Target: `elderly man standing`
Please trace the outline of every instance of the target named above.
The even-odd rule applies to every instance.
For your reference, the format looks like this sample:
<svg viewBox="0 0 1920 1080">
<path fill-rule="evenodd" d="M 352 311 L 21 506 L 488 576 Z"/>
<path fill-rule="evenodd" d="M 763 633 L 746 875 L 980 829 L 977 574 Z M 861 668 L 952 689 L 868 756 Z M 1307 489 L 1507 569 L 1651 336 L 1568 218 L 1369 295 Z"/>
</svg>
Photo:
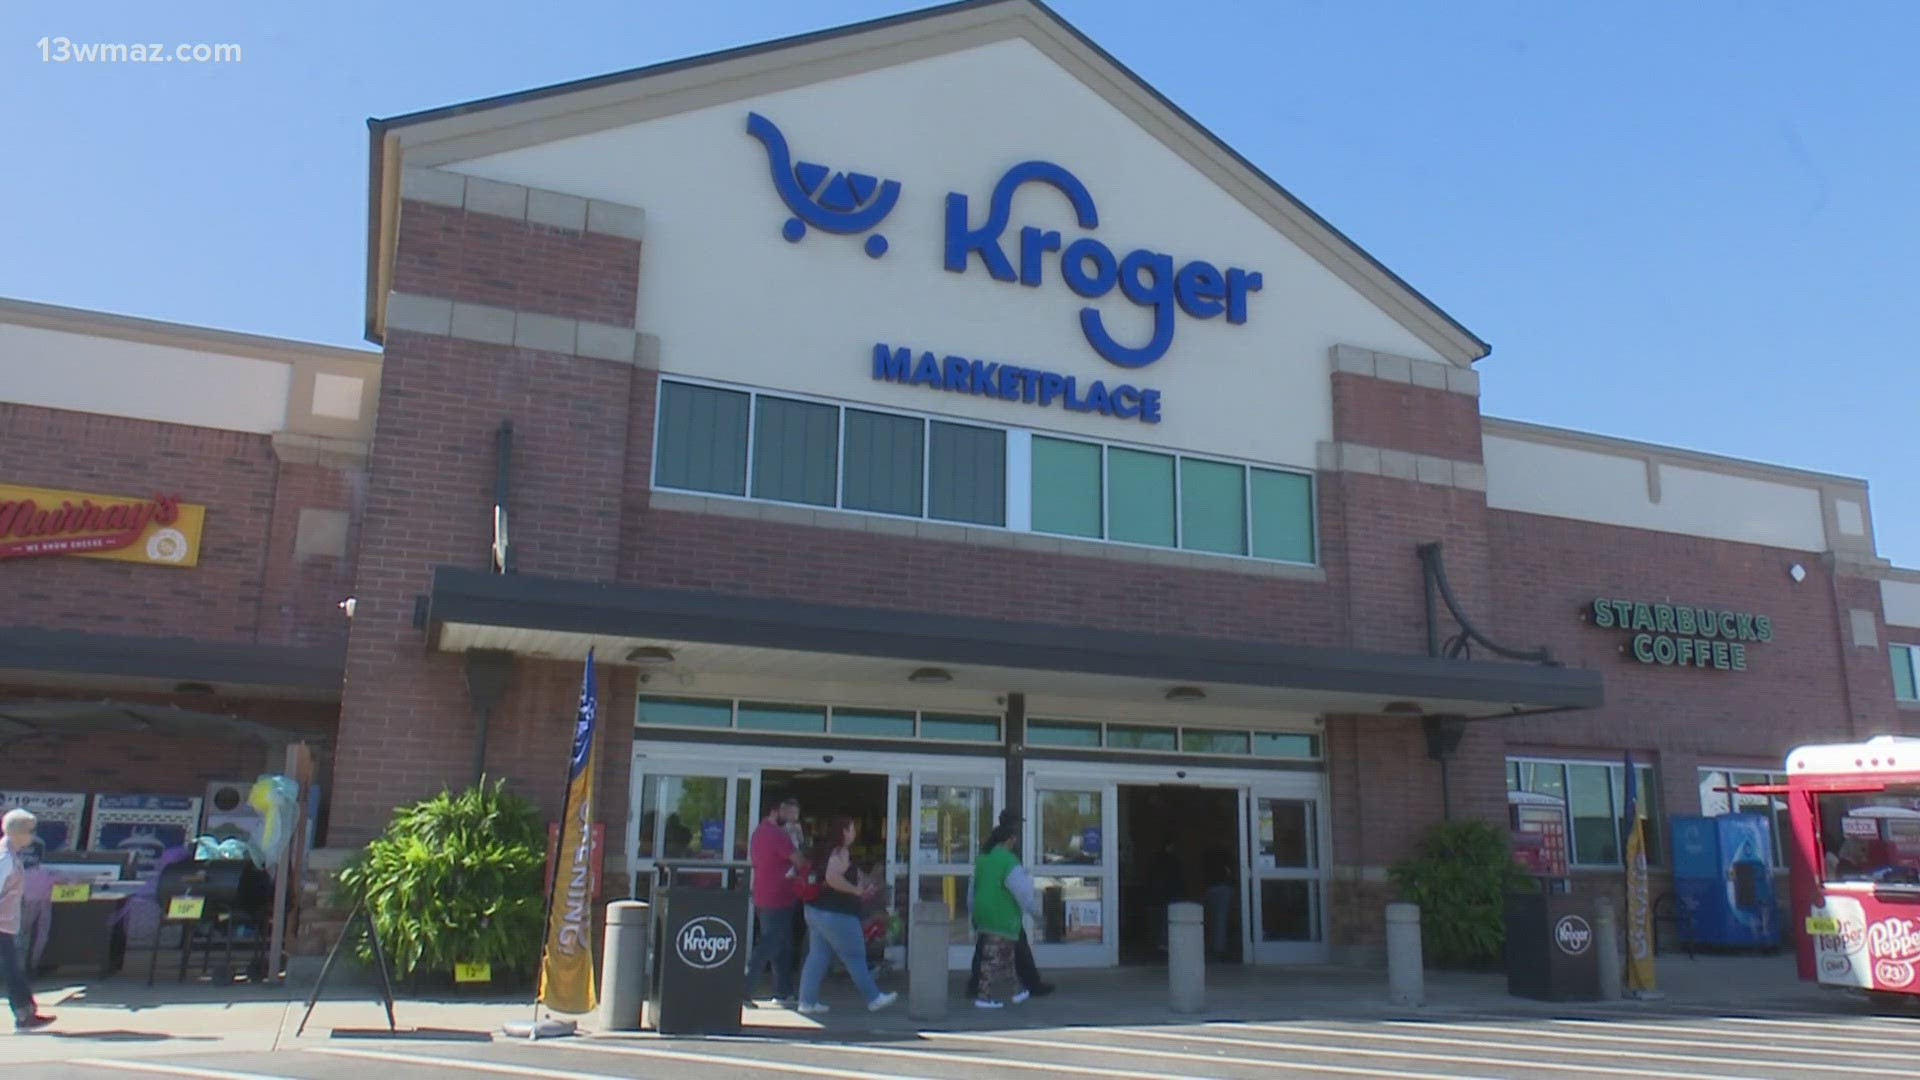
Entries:
<svg viewBox="0 0 1920 1080">
<path fill-rule="evenodd" d="M 0 832 L 5 838 L 0 844 L 0 968 L 3 968 L 17 1031 L 29 1031 L 52 1024 L 54 1017 L 39 1015 L 24 964 L 25 957 L 18 941 L 21 926 L 26 877 L 18 855 L 31 845 L 37 823 L 35 815 L 17 807 L 0 818 Z"/>
</svg>

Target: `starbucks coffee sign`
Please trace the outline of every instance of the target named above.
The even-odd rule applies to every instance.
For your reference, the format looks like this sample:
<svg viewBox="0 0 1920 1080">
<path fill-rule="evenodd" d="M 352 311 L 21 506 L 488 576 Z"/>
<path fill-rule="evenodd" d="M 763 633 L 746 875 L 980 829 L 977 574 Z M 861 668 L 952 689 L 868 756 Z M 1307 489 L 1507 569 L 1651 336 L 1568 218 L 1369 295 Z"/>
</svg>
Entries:
<svg viewBox="0 0 1920 1080">
<path fill-rule="evenodd" d="M 1768 616 L 1712 608 L 1658 604 L 1616 599 L 1595 599 L 1588 614 L 1594 627 L 1633 632 L 1622 651 L 1643 664 L 1746 671 L 1748 643 L 1765 643 L 1773 641 L 1773 624 Z"/>
</svg>

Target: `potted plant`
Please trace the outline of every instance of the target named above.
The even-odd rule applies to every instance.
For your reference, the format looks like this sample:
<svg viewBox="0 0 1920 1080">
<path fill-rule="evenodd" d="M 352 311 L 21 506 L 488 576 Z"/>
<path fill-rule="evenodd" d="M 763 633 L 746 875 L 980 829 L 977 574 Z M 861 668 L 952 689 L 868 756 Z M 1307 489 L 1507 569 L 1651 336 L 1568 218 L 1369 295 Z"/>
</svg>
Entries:
<svg viewBox="0 0 1920 1080">
<path fill-rule="evenodd" d="M 395 979 L 451 979 L 458 965 L 487 965 L 493 986 L 524 983 L 538 959 L 542 934 L 546 833 L 540 813 L 530 802 L 507 791 L 503 782 L 483 783 L 457 794 L 447 791 L 415 805 L 399 808 L 383 835 L 372 842 L 339 877 L 348 900 L 362 903 L 377 929 Z M 371 961 L 371 945 L 363 940 L 358 951 L 363 961 Z"/>
<path fill-rule="evenodd" d="M 1505 901 L 1508 893 L 1537 891 L 1538 883 L 1513 861 L 1505 832 L 1483 821 L 1446 822 L 1427 829 L 1412 856 L 1391 866 L 1389 872 L 1401 900 L 1420 906 L 1423 957 L 1434 966 L 1486 970 L 1502 965 L 1505 945 Z"/>
</svg>

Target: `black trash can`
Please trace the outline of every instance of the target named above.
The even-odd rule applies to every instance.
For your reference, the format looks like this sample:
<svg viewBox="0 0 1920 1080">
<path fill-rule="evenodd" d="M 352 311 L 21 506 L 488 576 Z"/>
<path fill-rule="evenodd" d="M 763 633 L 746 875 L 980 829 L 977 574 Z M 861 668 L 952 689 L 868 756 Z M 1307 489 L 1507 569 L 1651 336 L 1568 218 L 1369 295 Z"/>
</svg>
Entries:
<svg viewBox="0 0 1920 1080">
<path fill-rule="evenodd" d="M 668 884 L 654 893 L 655 935 L 648 1008 L 655 1030 L 664 1035 L 709 1035 L 738 1034 L 741 1028 L 750 905 L 747 889 Z"/>
<path fill-rule="evenodd" d="M 1512 894 L 1507 897 L 1505 910 L 1506 952 L 1509 993 L 1519 996 L 1552 1001 L 1585 1001 L 1601 999 L 1598 954 L 1602 945 L 1594 928 L 1591 904 L 1569 895 L 1544 893 L 1536 894 Z"/>
</svg>

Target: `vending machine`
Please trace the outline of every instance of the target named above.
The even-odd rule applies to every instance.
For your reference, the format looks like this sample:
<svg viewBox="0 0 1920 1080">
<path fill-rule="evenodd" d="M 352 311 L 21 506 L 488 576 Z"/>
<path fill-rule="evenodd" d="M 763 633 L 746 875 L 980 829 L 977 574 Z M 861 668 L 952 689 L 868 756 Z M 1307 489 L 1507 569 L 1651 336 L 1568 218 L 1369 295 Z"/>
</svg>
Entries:
<svg viewBox="0 0 1920 1080">
<path fill-rule="evenodd" d="M 1698 945 L 1738 948 L 1777 948 L 1781 942 L 1775 887 L 1767 856 L 1774 849 L 1770 816 L 1756 812 L 1713 816 L 1671 816 L 1674 892 L 1689 917 L 1691 942 Z"/>
</svg>

